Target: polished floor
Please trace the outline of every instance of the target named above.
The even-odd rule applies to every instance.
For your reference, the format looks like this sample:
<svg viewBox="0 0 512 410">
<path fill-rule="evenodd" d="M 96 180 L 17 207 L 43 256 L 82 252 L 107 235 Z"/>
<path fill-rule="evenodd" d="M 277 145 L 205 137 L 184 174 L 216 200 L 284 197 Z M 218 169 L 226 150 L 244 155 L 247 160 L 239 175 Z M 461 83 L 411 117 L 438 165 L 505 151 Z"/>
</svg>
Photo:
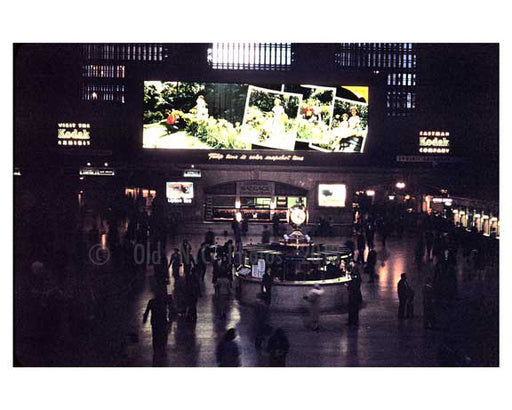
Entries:
<svg viewBox="0 0 512 410">
<path fill-rule="evenodd" d="M 291 343 L 286 366 L 498 366 L 498 269 L 488 268 L 484 277 L 477 277 L 459 256 L 458 293 L 456 299 L 442 304 L 439 329 L 433 330 L 423 328 L 421 290 L 425 277 L 431 274 L 433 267 L 429 261 L 417 268 L 414 258 L 415 233 L 408 233 L 402 239 L 391 237 L 383 249 L 378 236 L 376 241 L 378 254 L 378 281 L 370 284 L 364 274 L 362 289 L 364 303 L 360 312 L 360 324 L 358 329 L 346 326 L 348 313 L 322 314 L 320 332 L 311 331 L 306 325 L 307 315 L 271 312 L 270 325 L 284 329 Z M 216 366 L 215 348 L 226 329 L 236 327 L 243 366 L 268 366 L 268 358 L 265 352 L 259 352 L 254 348 L 253 327 L 253 308 L 239 304 L 236 299 L 231 301 L 227 318 L 221 319 L 215 309 L 210 265 L 203 288 L 203 296 L 199 299 L 197 323 L 193 324 L 180 319 L 173 323 L 168 342 L 166 356 L 153 356 L 151 326 L 141 320 L 148 300 L 152 297 L 153 270 L 150 265 L 137 280 L 127 282 L 121 270 L 114 271 L 107 266 L 94 267 L 91 276 L 94 280 L 95 302 L 99 307 L 94 321 L 77 330 L 61 329 L 63 336 L 54 338 L 52 343 L 39 343 L 29 320 L 24 320 L 25 308 L 22 303 L 16 303 L 15 346 L 17 365 L 30 366 Z M 399 321 L 397 317 L 398 302 L 396 285 L 402 272 L 408 273 L 409 282 L 416 291 L 415 306 L 416 317 Z M 317 243 L 344 243 L 346 238 L 316 238 Z M 189 236 L 194 253 L 203 237 Z M 184 238 L 176 237 L 171 240 L 168 247 L 169 251 Z M 244 242 L 257 242 L 259 237 L 245 237 Z M 172 281 L 168 293 L 174 292 Z"/>
</svg>

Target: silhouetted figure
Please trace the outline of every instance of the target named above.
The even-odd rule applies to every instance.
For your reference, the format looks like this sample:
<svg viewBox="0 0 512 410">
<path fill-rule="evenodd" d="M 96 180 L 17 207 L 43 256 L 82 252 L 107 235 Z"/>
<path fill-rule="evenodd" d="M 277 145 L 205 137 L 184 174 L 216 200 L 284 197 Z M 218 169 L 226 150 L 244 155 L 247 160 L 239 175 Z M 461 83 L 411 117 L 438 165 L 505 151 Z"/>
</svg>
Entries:
<svg viewBox="0 0 512 410">
<path fill-rule="evenodd" d="M 157 292 L 156 297 L 149 300 L 143 316 L 143 323 L 146 323 L 149 314 L 151 313 L 151 320 L 153 347 L 155 354 L 165 354 L 165 348 L 167 344 L 169 330 L 175 314 L 175 310 L 172 296 L 167 294 L 164 288 L 160 288 Z"/>
<path fill-rule="evenodd" d="M 238 235 L 236 234 L 240 235 L 240 224 L 236 218 L 236 216 L 235 215 L 231 224 L 232 230 L 235 237 Z"/>
<path fill-rule="evenodd" d="M 210 246 L 204 241 L 200 246 L 197 255 L 196 266 L 196 271 L 199 279 L 204 282 L 204 278 L 206 273 L 207 265 L 211 261 Z"/>
<path fill-rule="evenodd" d="M 241 227 L 242 235 L 245 236 L 247 235 L 248 231 L 248 217 L 245 215 L 244 215 L 241 222 Z"/>
<path fill-rule="evenodd" d="M 374 248 L 374 240 L 375 230 L 374 226 L 372 222 L 368 222 L 365 228 L 365 232 L 366 238 L 368 245 L 369 248 L 372 249 Z"/>
<path fill-rule="evenodd" d="M 170 266 L 172 271 L 172 274 L 175 280 L 175 283 L 179 278 L 179 273 L 182 262 L 181 253 L 180 255 L 179 249 L 175 248 L 174 252 L 171 256 L 169 263 Z"/>
<path fill-rule="evenodd" d="M 236 336 L 236 332 L 233 327 L 226 332 L 221 341 L 218 345 L 216 351 L 216 356 L 219 367 L 238 367 L 241 365 L 240 360 L 240 354 L 238 346 L 235 340 Z"/>
<path fill-rule="evenodd" d="M 426 255 L 428 261 L 429 259 L 429 262 L 432 258 L 432 252 L 434 241 L 434 234 L 430 230 L 426 232 L 425 233 L 425 237 Z"/>
<path fill-rule="evenodd" d="M 421 235 L 416 244 L 415 253 L 415 260 L 418 268 L 420 268 L 423 261 L 423 259 L 425 251 L 425 245 L 422 238 Z"/>
<path fill-rule="evenodd" d="M 399 281 L 397 285 L 397 289 L 399 301 L 398 318 L 402 320 L 405 316 L 405 312 L 409 297 L 410 293 L 409 291 L 410 287 L 407 281 L 406 274 L 402 273 Z"/>
<path fill-rule="evenodd" d="M 282 327 L 275 330 L 273 335 L 269 338 L 267 346 L 267 351 L 269 354 L 269 367 L 284 367 L 286 363 L 286 356 L 288 352 L 289 348 L 289 342 L 287 337 Z"/>
<path fill-rule="evenodd" d="M 273 234 L 274 237 L 280 236 L 279 235 L 280 221 L 279 214 L 275 212 L 272 218 Z"/>
<path fill-rule="evenodd" d="M 210 245 L 214 245 L 215 239 L 215 237 L 214 232 L 210 229 L 206 232 L 205 237 L 205 242 Z"/>
<path fill-rule="evenodd" d="M 270 238 L 271 234 L 266 225 L 265 224 L 262 234 L 262 243 L 264 244 L 266 244 L 270 243 Z"/>
<path fill-rule="evenodd" d="M 219 278 L 218 276 L 215 286 L 216 290 L 215 292 L 217 304 L 221 319 L 225 319 L 227 316 L 227 307 L 228 303 L 231 293 L 231 288 L 229 280 L 223 272 Z"/>
<path fill-rule="evenodd" d="M 235 243 L 235 247 L 238 248 L 241 246 L 242 242 L 242 238 L 241 229 L 237 229 L 234 234 Z"/>
<path fill-rule="evenodd" d="M 362 302 L 362 296 L 360 288 L 361 284 L 361 280 L 359 274 L 355 271 L 349 284 L 348 289 L 349 294 L 348 303 L 348 311 L 349 315 L 348 320 L 348 325 L 358 326 L 359 318 L 359 312 L 360 306 Z"/>
<path fill-rule="evenodd" d="M 366 245 L 366 241 L 363 233 L 359 232 L 357 236 L 357 238 L 358 258 L 357 259 L 358 263 L 364 263 L 364 252 Z"/>
<path fill-rule="evenodd" d="M 187 245 L 183 247 L 182 261 L 183 265 L 183 270 L 185 277 L 190 274 L 191 271 L 193 266 L 195 266 L 195 262 L 194 258 L 192 254 L 192 249 L 190 245 L 188 243 L 188 241 L 186 241 Z"/>
<path fill-rule="evenodd" d="M 431 277 L 427 277 L 426 282 L 423 287 L 423 310 L 424 328 L 434 328 L 436 324 L 435 313 L 435 304 L 434 302 L 435 298 L 435 294 L 433 285 Z"/>
<path fill-rule="evenodd" d="M 390 231 L 390 227 L 391 229 L 389 222 L 385 220 L 382 220 L 381 225 L 381 237 L 382 247 L 385 248 L 386 246 L 387 236 L 388 238 Z"/>
<path fill-rule="evenodd" d="M 355 243 L 351 240 L 347 240 L 344 245 L 351 251 L 352 255 L 352 259 L 354 258 L 355 254 Z"/>
<path fill-rule="evenodd" d="M 212 270 L 212 284 L 214 285 L 215 291 L 217 291 L 216 284 L 218 279 L 221 275 L 222 269 L 222 262 L 221 258 L 218 254 L 212 264 L 213 265 Z"/>
<path fill-rule="evenodd" d="M 310 304 L 310 325 L 312 330 L 317 331 L 319 330 L 319 326 L 320 306 L 322 296 L 324 293 L 324 291 L 319 284 L 315 284 L 313 288 L 304 297 Z"/>
<path fill-rule="evenodd" d="M 373 283 L 376 275 L 377 254 L 376 250 L 372 248 L 368 253 L 367 262 L 366 268 L 369 275 L 369 283 Z"/>
<path fill-rule="evenodd" d="M 273 278 L 271 274 L 271 268 L 267 267 L 264 274 L 262 278 L 261 287 L 261 292 L 266 303 L 269 305 L 271 304 L 271 299 L 273 282 Z"/>
<path fill-rule="evenodd" d="M 185 277 L 185 286 L 186 308 L 185 317 L 187 321 L 196 322 L 197 320 L 197 306 L 198 298 L 202 296 L 201 291 L 200 284 L 200 280 L 194 268 L 191 273 Z"/>
</svg>

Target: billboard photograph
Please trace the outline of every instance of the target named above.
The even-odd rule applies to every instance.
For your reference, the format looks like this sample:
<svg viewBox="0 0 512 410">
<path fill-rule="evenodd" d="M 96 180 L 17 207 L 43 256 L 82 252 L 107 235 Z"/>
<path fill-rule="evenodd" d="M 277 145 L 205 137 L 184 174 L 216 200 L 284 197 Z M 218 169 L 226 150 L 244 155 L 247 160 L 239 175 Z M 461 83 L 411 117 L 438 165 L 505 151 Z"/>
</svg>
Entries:
<svg viewBox="0 0 512 410">
<path fill-rule="evenodd" d="M 368 86 L 347 86 L 331 87 L 320 85 L 290 85 L 258 86 L 246 84 L 144 81 L 143 148 L 152 149 L 203 149 L 248 150 L 270 149 L 287 151 L 302 150 L 329 152 L 363 152 L 368 129 Z"/>
</svg>

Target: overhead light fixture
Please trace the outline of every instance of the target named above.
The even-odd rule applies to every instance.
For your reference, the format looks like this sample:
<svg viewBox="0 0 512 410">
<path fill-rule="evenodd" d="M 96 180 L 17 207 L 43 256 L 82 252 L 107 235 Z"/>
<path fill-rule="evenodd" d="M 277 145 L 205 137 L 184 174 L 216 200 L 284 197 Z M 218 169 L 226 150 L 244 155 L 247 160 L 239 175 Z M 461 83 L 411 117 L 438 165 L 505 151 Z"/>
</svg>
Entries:
<svg viewBox="0 0 512 410">
<path fill-rule="evenodd" d="M 404 182 L 397 182 L 395 186 L 396 186 L 397 189 L 404 189 L 406 185 Z"/>
</svg>

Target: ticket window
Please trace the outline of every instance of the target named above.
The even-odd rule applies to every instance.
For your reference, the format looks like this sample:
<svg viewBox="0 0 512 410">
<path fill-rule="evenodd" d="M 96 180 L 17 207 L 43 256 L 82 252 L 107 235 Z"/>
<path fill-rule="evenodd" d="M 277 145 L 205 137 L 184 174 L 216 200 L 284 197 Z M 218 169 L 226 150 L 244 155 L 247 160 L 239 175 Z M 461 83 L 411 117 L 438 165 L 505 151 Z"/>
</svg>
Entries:
<svg viewBox="0 0 512 410">
<path fill-rule="evenodd" d="M 458 225 L 460 221 L 460 217 L 459 212 L 458 210 L 453 210 L 453 221 L 455 226 L 457 226 Z"/>
<path fill-rule="evenodd" d="M 467 216 L 464 211 L 460 211 L 462 212 L 459 212 L 460 220 L 462 226 L 466 228 L 467 228 Z"/>
<path fill-rule="evenodd" d="M 493 234 L 493 233 L 497 236 L 495 237 L 499 237 L 499 223 L 497 218 L 495 217 L 494 217 L 490 219 L 490 233 Z"/>
<path fill-rule="evenodd" d="M 477 231 L 480 232 L 482 231 L 482 218 L 480 214 L 475 214 L 474 217 L 474 227 L 476 227 Z"/>
<path fill-rule="evenodd" d="M 487 236 L 491 235 L 490 234 L 490 228 L 489 217 L 486 215 L 485 214 L 482 218 L 482 233 Z"/>
</svg>

